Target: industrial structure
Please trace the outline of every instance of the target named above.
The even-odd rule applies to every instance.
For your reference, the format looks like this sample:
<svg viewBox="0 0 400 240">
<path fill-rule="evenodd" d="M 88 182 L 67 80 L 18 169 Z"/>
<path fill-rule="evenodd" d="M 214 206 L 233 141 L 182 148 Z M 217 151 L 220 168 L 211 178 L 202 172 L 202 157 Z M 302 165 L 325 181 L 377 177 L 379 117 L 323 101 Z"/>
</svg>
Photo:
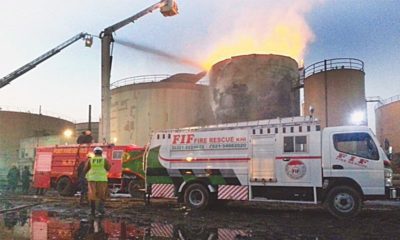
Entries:
<svg viewBox="0 0 400 240">
<path fill-rule="evenodd" d="M 382 145 L 384 145 L 386 139 L 392 147 L 393 151 L 396 155 L 400 155 L 400 126 L 398 120 L 400 117 L 400 95 L 397 95 L 390 98 L 386 99 L 379 103 L 377 105 L 375 109 L 376 129 L 376 133 L 378 138 Z"/>
<path fill-rule="evenodd" d="M 0 168 L 7 168 L 12 164 L 16 164 L 19 158 L 21 153 L 19 153 L 21 139 L 30 138 L 37 138 L 54 135 L 62 135 L 65 129 L 74 129 L 75 127 L 74 123 L 62 119 L 40 114 L 8 111 L 0 111 Z"/>
<path fill-rule="evenodd" d="M 320 120 L 322 127 L 330 126 L 351 125 L 351 116 L 357 112 L 363 114 L 361 125 L 367 125 L 366 116 L 365 78 L 364 65 L 361 60 L 349 58 L 338 58 L 321 61 L 313 64 L 304 69 L 304 114 L 308 113 L 311 106 L 314 110 L 313 116 Z"/>
<path fill-rule="evenodd" d="M 196 84 L 204 75 L 204 72 L 199 74 L 178 74 L 168 77 L 164 75 L 141 76 L 122 80 L 113 83 L 111 111 L 111 142 L 122 144 L 133 143 L 137 145 L 146 145 L 152 131 L 170 128 L 185 127 L 215 123 L 209 102 L 208 90 L 208 86 Z"/>
<path fill-rule="evenodd" d="M 178 8 L 175 0 L 161 0 L 161 1 L 141 11 L 136 14 L 105 28 L 100 34 L 101 42 L 101 111 L 102 124 L 100 133 L 102 137 L 106 142 L 110 142 L 111 120 L 111 97 L 110 82 L 112 63 L 112 54 L 114 38 L 113 39 L 113 34 L 118 30 L 146 15 L 154 11 L 159 9 L 162 14 L 166 17 L 171 16 L 178 14 Z"/>
<path fill-rule="evenodd" d="M 253 54 L 233 57 L 217 63 L 211 68 L 210 75 L 210 94 L 212 107 L 218 123 L 224 123 L 265 119 L 270 119 L 278 117 L 286 117 L 299 116 L 300 112 L 299 95 L 299 89 L 297 88 L 299 77 L 298 64 L 294 59 L 285 56 L 277 55 Z"/>
</svg>

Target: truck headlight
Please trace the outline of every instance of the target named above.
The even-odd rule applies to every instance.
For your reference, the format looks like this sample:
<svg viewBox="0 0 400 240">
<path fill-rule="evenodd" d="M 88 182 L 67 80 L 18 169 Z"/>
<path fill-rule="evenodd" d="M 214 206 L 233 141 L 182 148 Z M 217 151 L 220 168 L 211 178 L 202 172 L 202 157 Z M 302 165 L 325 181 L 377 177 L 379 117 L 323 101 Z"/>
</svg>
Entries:
<svg viewBox="0 0 400 240">
<path fill-rule="evenodd" d="M 389 168 L 385 168 L 384 172 L 385 180 L 385 186 L 390 186 L 394 185 L 392 183 L 393 171 Z"/>
</svg>

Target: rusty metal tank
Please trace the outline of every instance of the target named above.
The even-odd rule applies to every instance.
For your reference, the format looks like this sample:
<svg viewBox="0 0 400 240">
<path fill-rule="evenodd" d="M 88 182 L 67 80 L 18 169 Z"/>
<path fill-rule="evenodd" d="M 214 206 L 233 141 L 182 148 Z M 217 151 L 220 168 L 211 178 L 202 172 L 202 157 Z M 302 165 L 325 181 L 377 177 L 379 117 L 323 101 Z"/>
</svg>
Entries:
<svg viewBox="0 0 400 240">
<path fill-rule="evenodd" d="M 352 114 L 356 112 L 364 114 L 364 120 L 360 123 L 367 126 L 366 115 L 367 110 L 365 92 L 365 80 L 364 65 L 361 60 L 350 58 L 337 58 L 321 61 L 313 64 L 305 68 L 304 73 L 305 77 L 304 82 L 304 113 L 308 115 L 310 106 L 314 107 L 314 116 L 320 120 L 322 127 L 330 126 L 353 125 L 351 118 Z"/>
<path fill-rule="evenodd" d="M 299 77 L 298 65 L 295 60 L 287 56 L 275 55 L 253 54 L 233 57 L 214 64 L 209 73 L 211 105 L 217 122 L 222 123 L 245 121 L 295 116 L 299 115 L 299 89 L 297 88 Z"/>
</svg>

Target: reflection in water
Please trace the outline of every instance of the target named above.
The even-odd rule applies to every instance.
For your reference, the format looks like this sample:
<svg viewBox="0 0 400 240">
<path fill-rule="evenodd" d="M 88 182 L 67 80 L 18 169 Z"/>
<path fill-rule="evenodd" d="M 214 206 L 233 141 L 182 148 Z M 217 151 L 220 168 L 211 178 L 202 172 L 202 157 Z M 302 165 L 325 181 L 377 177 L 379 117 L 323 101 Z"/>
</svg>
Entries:
<svg viewBox="0 0 400 240">
<path fill-rule="evenodd" d="M 24 210 L 19 211 L 19 221 L 21 226 L 24 226 L 27 222 L 29 217 L 28 214 L 28 210 L 26 209 L 22 209 Z"/>
<path fill-rule="evenodd" d="M 4 226 L 8 228 L 8 229 L 12 229 L 13 228 L 19 223 L 20 226 L 24 226 L 27 222 L 28 218 L 28 215 L 27 210 L 22 210 L 19 212 L 9 212 L 4 214 L 3 216 Z"/>
<path fill-rule="evenodd" d="M 4 219 L 4 224 L 8 229 L 12 229 L 16 224 L 17 226 L 18 221 L 18 217 L 13 213 L 6 213 L 4 216 L 3 221 Z"/>
<path fill-rule="evenodd" d="M 221 228 L 215 228 L 213 229 L 183 225 L 179 225 L 152 223 L 148 226 L 139 225 L 135 223 L 131 223 L 124 219 L 110 219 L 106 218 L 102 219 L 99 218 L 78 220 L 74 219 L 63 219 L 59 217 L 54 213 L 41 210 L 31 211 L 31 234 L 30 238 L 33 240 L 52 239 L 130 239 L 219 239 L 227 240 L 240 239 L 250 239 L 251 234 L 244 230 L 237 230 Z M 8 219 L 10 228 L 15 226 L 15 221 L 18 221 L 18 217 Z"/>
<path fill-rule="evenodd" d="M 107 239 L 108 234 L 104 231 L 102 224 L 100 219 L 91 219 L 88 221 L 81 221 L 79 227 L 79 228 L 74 234 L 74 239 Z"/>
</svg>

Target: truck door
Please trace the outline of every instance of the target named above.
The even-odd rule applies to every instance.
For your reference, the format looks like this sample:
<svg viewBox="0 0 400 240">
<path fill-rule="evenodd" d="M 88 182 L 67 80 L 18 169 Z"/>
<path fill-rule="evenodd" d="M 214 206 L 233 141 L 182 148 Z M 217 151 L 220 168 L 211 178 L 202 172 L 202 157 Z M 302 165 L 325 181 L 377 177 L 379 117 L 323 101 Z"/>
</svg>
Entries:
<svg viewBox="0 0 400 240">
<path fill-rule="evenodd" d="M 330 134 L 330 168 L 332 177 L 341 177 L 352 178 L 360 185 L 363 190 L 364 194 L 384 194 L 384 165 L 380 157 L 377 144 L 372 136 L 367 132 L 338 132 Z"/>
<path fill-rule="evenodd" d="M 282 136 L 279 149 L 280 151 L 280 155 L 276 157 L 276 169 L 278 177 L 278 182 L 290 185 L 314 186 L 321 182 L 321 159 L 320 152 L 316 152 L 310 143 L 314 139 L 319 136 L 317 132 L 312 133 L 302 134 L 302 133 L 290 135 L 289 134 Z M 314 134 L 317 136 L 312 136 Z"/>
<path fill-rule="evenodd" d="M 268 136 L 253 136 L 252 141 L 252 149 L 251 172 L 251 181 L 263 181 L 263 179 L 266 181 L 276 181 L 275 170 L 275 135 L 270 135 Z"/>
<path fill-rule="evenodd" d="M 49 151 L 42 151 L 38 150 L 36 154 L 36 157 L 34 167 L 33 186 L 34 188 L 38 188 L 49 189 L 50 187 L 51 170 L 52 164 L 52 153 L 49 149 Z"/>
</svg>

